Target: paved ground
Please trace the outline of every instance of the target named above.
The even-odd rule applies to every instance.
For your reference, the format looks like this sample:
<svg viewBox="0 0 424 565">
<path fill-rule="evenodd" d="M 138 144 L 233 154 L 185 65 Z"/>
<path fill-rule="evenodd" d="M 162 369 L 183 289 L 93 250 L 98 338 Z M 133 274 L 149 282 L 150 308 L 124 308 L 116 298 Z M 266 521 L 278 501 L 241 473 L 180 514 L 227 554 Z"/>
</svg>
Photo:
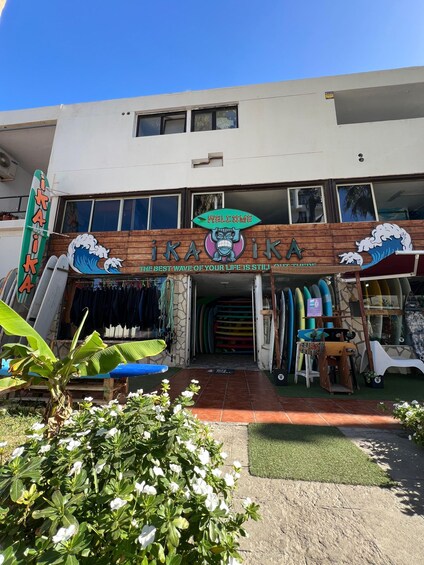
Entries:
<svg viewBox="0 0 424 565">
<path fill-rule="evenodd" d="M 233 374 L 226 375 L 209 373 L 207 369 L 190 369 L 182 369 L 172 377 L 172 394 L 177 394 L 186 388 L 192 378 L 199 380 L 201 388 L 200 394 L 193 410 L 201 420 L 212 422 L 223 422 L 246 423 L 254 422 L 317 425 L 380 427 L 398 427 L 396 421 L 389 415 L 381 412 L 378 401 L 349 399 L 338 400 L 336 396 L 328 396 L 328 398 L 284 398 L 277 395 L 273 386 L 265 374 L 259 371 L 245 370 L 236 370 Z"/>
<path fill-rule="evenodd" d="M 399 486 L 391 489 L 372 487 L 338 485 L 256 478 L 249 475 L 247 449 L 247 426 L 242 424 L 221 424 L 212 425 L 216 437 L 225 443 L 225 450 L 229 453 L 228 463 L 238 459 L 244 466 L 237 496 L 240 500 L 248 496 L 261 505 L 262 521 L 248 523 L 249 538 L 241 542 L 245 565 L 423 565 L 424 559 L 424 451 L 410 442 L 401 430 L 381 430 L 362 428 L 341 428 L 343 432 L 390 470 L 391 477 L 399 482 Z"/>
</svg>

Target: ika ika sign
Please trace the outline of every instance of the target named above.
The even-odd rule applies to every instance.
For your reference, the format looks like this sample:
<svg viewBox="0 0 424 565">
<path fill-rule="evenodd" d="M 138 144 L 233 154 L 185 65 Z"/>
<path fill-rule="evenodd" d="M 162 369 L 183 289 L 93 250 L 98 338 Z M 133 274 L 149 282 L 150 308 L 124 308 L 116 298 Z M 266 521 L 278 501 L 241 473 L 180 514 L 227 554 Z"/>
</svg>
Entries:
<svg viewBox="0 0 424 565">
<path fill-rule="evenodd" d="M 236 261 L 240 257 L 244 250 L 245 246 L 245 241 L 240 231 L 258 224 L 261 220 L 252 214 L 234 209 L 221 209 L 207 212 L 193 219 L 193 223 L 203 228 L 210 230 L 205 239 L 204 245 L 207 255 L 214 261 L 223 263 Z"/>
<path fill-rule="evenodd" d="M 41 170 L 36 170 L 34 174 L 29 197 L 25 220 L 18 273 L 18 286 L 17 297 L 19 302 L 24 302 L 34 286 L 38 273 L 48 235 L 47 230 L 50 210 L 51 198 L 48 181 L 44 174 Z"/>
</svg>

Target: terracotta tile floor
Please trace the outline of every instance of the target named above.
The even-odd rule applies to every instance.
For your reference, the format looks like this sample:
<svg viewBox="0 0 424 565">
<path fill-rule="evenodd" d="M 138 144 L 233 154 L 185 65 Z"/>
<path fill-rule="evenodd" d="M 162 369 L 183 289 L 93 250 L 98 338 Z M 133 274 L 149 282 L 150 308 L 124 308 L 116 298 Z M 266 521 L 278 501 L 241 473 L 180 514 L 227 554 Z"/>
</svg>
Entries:
<svg viewBox="0 0 424 565">
<path fill-rule="evenodd" d="M 357 400 L 353 398 L 345 398 L 341 399 L 329 394 L 328 398 L 289 398 L 279 396 L 265 374 L 259 371 L 237 370 L 232 374 L 226 375 L 209 373 L 207 369 L 192 368 L 179 371 L 171 380 L 171 389 L 174 396 L 186 388 L 192 379 L 198 379 L 201 389 L 200 393 L 192 410 L 202 420 L 211 422 L 262 423 L 276 423 L 387 428 L 398 427 L 398 423 L 389 415 L 381 412 L 378 406 L 380 402 L 371 400 Z M 386 405 L 391 405 L 386 401 Z"/>
</svg>

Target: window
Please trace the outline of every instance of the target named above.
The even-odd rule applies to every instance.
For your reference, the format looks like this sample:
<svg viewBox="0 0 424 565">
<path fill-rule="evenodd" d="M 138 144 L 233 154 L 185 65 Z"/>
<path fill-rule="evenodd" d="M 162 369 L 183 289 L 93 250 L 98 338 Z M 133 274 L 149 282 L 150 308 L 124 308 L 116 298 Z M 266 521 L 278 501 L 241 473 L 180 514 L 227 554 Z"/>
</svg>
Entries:
<svg viewBox="0 0 424 565">
<path fill-rule="evenodd" d="M 377 219 L 376 210 L 372 184 L 368 183 L 367 184 L 345 185 L 337 185 L 337 190 L 340 216 L 341 222 L 375 221 Z"/>
<path fill-rule="evenodd" d="M 91 224 L 91 231 L 117 231 L 121 200 L 98 200 L 94 202 L 94 209 Z"/>
<path fill-rule="evenodd" d="M 238 116 L 237 107 L 226 107 L 224 108 L 219 108 L 196 110 L 192 111 L 192 131 L 198 132 L 199 131 L 206 131 L 238 128 Z"/>
<path fill-rule="evenodd" d="M 260 218 L 262 225 L 276 225 L 289 223 L 289 217 L 287 193 L 287 188 L 268 189 L 263 188 L 254 190 L 231 190 L 225 192 L 225 207 L 242 210 L 253 214 Z"/>
<path fill-rule="evenodd" d="M 175 229 L 179 228 L 180 208 L 180 195 L 166 195 L 138 198 L 116 199 L 105 199 L 74 201 L 66 201 L 62 232 L 89 232 L 142 230 L 151 229 Z"/>
<path fill-rule="evenodd" d="M 172 113 L 150 115 L 141 115 L 138 117 L 137 132 L 137 137 L 153 136 L 158 135 L 163 135 L 177 133 L 184 133 L 186 130 L 186 112 L 178 112 Z"/>
<path fill-rule="evenodd" d="M 314 186 L 316 187 L 288 188 L 289 201 L 290 224 L 307 223 L 322 223 L 326 222 L 325 211 L 322 186 Z"/>
<path fill-rule="evenodd" d="M 79 233 L 88 231 L 91 216 L 92 202 L 91 200 L 84 200 L 80 201 L 67 201 L 65 209 L 62 231 L 65 232 L 77 232 Z"/>
<path fill-rule="evenodd" d="M 142 198 L 138 199 L 128 199 L 124 200 L 122 223 L 121 230 L 125 231 L 136 230 L 146 230 L 148 225 L 149 198 Z"/>
<path fill-rule="evenodd" d="M 151 210 L 150 225 L 150 229 L 174 229 L 178 228 L 178 218 L 179 214 L 178 212 L 179 196 L 163 196 L 161 197 L 152 197 L 150 206 Z"/>
<path fill-rule="evenodd" d="M 196 217 L 211 210 L 220 209 L 224 207 L 224 192 L 216 192 L 214 193 L 196 193 L 192 195 L 192 218 Z"/>
<path fill-rule="evenodd" d="M 373 188 L 378 211 L 378 220 L 383 221 L 410 220 L 424 220 L 424 180 L 401 180 L 397 181 L 379 181 L 373 182 Z"/>
</svg>

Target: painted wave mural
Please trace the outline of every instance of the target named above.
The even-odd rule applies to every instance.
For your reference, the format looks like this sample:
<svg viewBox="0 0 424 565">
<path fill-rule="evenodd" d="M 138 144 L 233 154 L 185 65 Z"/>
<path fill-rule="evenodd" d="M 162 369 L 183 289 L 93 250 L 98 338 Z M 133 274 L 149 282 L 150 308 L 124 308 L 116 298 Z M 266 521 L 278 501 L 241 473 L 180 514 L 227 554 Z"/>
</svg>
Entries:
<svg viewBox="0 0 424 565">
<path fill-rule="evenodd" d="M 97 240 L 93 235 L 85 233 L 78 236 L 68 245 L 68 257 L 71 268 L 77 272 L 83 274 L 118 274 L 122 265 L 123 260 L 118 258 L 109 258 L 109 254 L 110 250 L 99 244 Z"/>
<path fill-rule="evenodd" d="M 413 249 L 410 235 L 402 228 L 395 224 L 385 223 L 379 225 L 371 231 L 371 236 L 364 239 L 356 243 L 357 248 L 357 252 L 349 252 L 338 255 L 341 258 L 340 263 L 356 265 L 360 265 L 364 269 L 371 267 L 397 251 L 405 251 Z M 372 258 L 371 262 L 364 264 L 364 256 L 360 253 L 368 253 Z"/>
</svg>

